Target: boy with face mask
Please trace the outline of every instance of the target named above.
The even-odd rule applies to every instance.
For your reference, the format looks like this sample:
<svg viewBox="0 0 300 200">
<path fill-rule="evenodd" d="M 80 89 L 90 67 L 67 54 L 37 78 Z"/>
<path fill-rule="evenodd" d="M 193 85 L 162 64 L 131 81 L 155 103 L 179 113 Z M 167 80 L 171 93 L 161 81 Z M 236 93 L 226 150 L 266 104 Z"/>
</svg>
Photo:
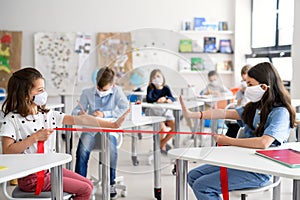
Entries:
<svg viewBox="0 0 300 200">
<path fill-rule="evenodd" d="M 93 87 L 83 90 L 81 95 L 79 104 L 73 110 L 72 115 L 78 115 L 87 114 L 102 118 L 115 118 L 119 116 L 126 111 L 129 107 L 129 103 L 125 95 L 120 87 L 114 85 L 115 72 L 108 67 L 104 67 L 98 71 L 96 79 L 97 83 L 96 87 Z M 76 154 L 76 161 L 75 172 L 76 172 L 85 177 L 87 174 L 88 161 L 90 156 L 90 153 L 94 146 L 95 142 L 95 137 L 97 133 L 85 133 L 83 132 L 78 143 Z M 117 150 L 117 143 L 118 133 L 111 133 L 110 136 L 111 145 L 110 156 L 110 185 L 111 183 L 110 195 L 111 199 L 117 198 L 117 193 L 115 187 L 116 168 L 118 155 Z"/>
<path fill-rule="evenodd" d="M 208 75 L 208 79 L 209 83 L 207 85 L 205 89 L 200 92 L 200 95 L 215 95 L 213 96 L 228 95 L 228 96 L 232 95 L 232 92 L 218 81 L 218 76 L 219 76 L 216 71 L 209 71 Z"/>
</svg>

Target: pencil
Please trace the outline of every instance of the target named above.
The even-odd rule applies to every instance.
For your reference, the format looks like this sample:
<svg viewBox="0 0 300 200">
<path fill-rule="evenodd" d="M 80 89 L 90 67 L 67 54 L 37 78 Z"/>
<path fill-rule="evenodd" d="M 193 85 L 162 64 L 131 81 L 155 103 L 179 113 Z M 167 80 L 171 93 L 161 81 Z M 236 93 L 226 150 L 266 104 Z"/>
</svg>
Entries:
<svg viewBox="0 0 300 200">
<path fill-rule="evenodd" d="M 77 102 L 80 107 L 82 111 L 82 112 L 86 112 L 85 111 L 82 105 L 78 99 Z"/>
</svg>

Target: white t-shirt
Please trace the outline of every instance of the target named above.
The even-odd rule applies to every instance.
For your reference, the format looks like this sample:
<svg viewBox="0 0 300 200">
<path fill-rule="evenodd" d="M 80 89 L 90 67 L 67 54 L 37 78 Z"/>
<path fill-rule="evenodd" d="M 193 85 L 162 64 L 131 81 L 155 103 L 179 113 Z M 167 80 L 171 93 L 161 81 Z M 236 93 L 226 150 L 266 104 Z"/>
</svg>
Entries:
<svg viewBox="0 0 300 200">
<path fill-rule="evenodd" d="M 10 112 L 4 117 L 2 125 L 0 131 L 0 136 L 4 136 L 9 137 L 13 139 L 17 142 L 21 141 L 26 138 L 32 136 L 30 135 L 34 133 L 41 129 L 46 128 L 51 128 L 62 127 L 63 117 L 64 119 L 65 114 L 58 111 L 51 110 L 47 113 L 39 112 L 35 115 L 30 115 L 26 117 L 23 117 L 17 113 Z M 56 152 L 56 130 L 50 136 L 46 142 L 45 140 L 44 147 L 44 153 L 52 152 Z M 25 154 L 33 153 L 37 153 L 37 143 L 35 143 L 24 151 Z"/>
</svg>

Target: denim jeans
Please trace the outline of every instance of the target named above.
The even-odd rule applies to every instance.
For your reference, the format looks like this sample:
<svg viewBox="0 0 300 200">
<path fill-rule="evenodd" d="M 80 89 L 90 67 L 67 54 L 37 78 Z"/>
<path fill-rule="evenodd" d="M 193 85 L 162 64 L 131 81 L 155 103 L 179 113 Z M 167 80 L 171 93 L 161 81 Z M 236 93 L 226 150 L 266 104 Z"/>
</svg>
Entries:
<svg viewBox="0 0 300 200">
<path fill-rule="evenodd" d="M 208 165 L 203 165 L 193 169 L 189 171 L 187 179 L 189 184 L 194 192 L 194 193 L 198 200 L 221 200 L 220 194 L 222 193 L 220 181 L 220 167 L 216 166 Z M 270 180 L 271 176 L 269 175 L 262 174 L 244 171 L 227 168 L 228 180 L 228 190 L 231 191 L 239 189 L 251 188 L 255 188 L 263 186 Z"/>
<path fill-rule="evenodd" d="M 91 151 L 92 151 L 96 141 L 95 141 L 96 137 L 95 139 L 96 134 L 100 134 L 98 133 L 93 133 L 95 132 L 89 133 L 83 132 L 79 140 L 77 149 L 76 154 L 76 159 L 75 172 L 85 177 L 86 177 L 87 174 L 88 162 L 90 155 Z M 111 145 L 110 146 L 110 183 L 111 185 L 115 184 L 116 170 L 117 160 L 118 156 L 117 147 L 117 141 L 116 137 L 112 136 L 110 136 Z"/>
</svg>

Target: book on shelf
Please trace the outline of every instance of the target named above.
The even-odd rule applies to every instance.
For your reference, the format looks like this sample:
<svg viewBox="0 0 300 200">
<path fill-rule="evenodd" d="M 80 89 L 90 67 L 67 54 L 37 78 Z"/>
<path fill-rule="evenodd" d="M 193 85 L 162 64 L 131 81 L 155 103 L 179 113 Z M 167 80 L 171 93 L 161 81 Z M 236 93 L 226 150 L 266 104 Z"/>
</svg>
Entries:
<svg viewBox="0 0 300 200">
<path fill-rule="evenodd" d="M 204 47 L 204 52 L 210 53 L 214 53 L 217 52 L 216 43 L 216 37 L 204 37 L 204 43 L 203 47 L 204 45 L 203 49 Z"/>
<path fill-rule="evenodd" d="M 193 51 L 192 46 L 192 40 L 190 39 L 181 39 L 179 43 L 179 52 L 191 52 Z"/>
<path fill-rule="evenodd" d="M 202 63 L 202 58 L 198 57 L 192 57 L 191 60 L 191 71 L 202 71 L 204 70 L 203 61 Z"/>
<path fill-rule="evenodd" d="M 296 150 L 292 149 L 277 149 L 271 150 L 265 149 L 267 150 L 256 150 L 255 154 L 274 161 L 284 165 L 291 168 L 299 168 L 300 166 L 300 152 Z"/>
<path fill-rule="evenodd" d="M 201 30 L 206 30 L 206 27 L 204 23 L 205 23 L 206 19 L 203 17 L 195 17 L 194 20 L 194 30 L 198 31 Z"/>
<path fill-rule="evenodd" d="M 232 49 L 231 40 L 229 39 L 221 39 L 219 42 L 219 52 L 222 53 L 233 53 Z"/>
</svg>

